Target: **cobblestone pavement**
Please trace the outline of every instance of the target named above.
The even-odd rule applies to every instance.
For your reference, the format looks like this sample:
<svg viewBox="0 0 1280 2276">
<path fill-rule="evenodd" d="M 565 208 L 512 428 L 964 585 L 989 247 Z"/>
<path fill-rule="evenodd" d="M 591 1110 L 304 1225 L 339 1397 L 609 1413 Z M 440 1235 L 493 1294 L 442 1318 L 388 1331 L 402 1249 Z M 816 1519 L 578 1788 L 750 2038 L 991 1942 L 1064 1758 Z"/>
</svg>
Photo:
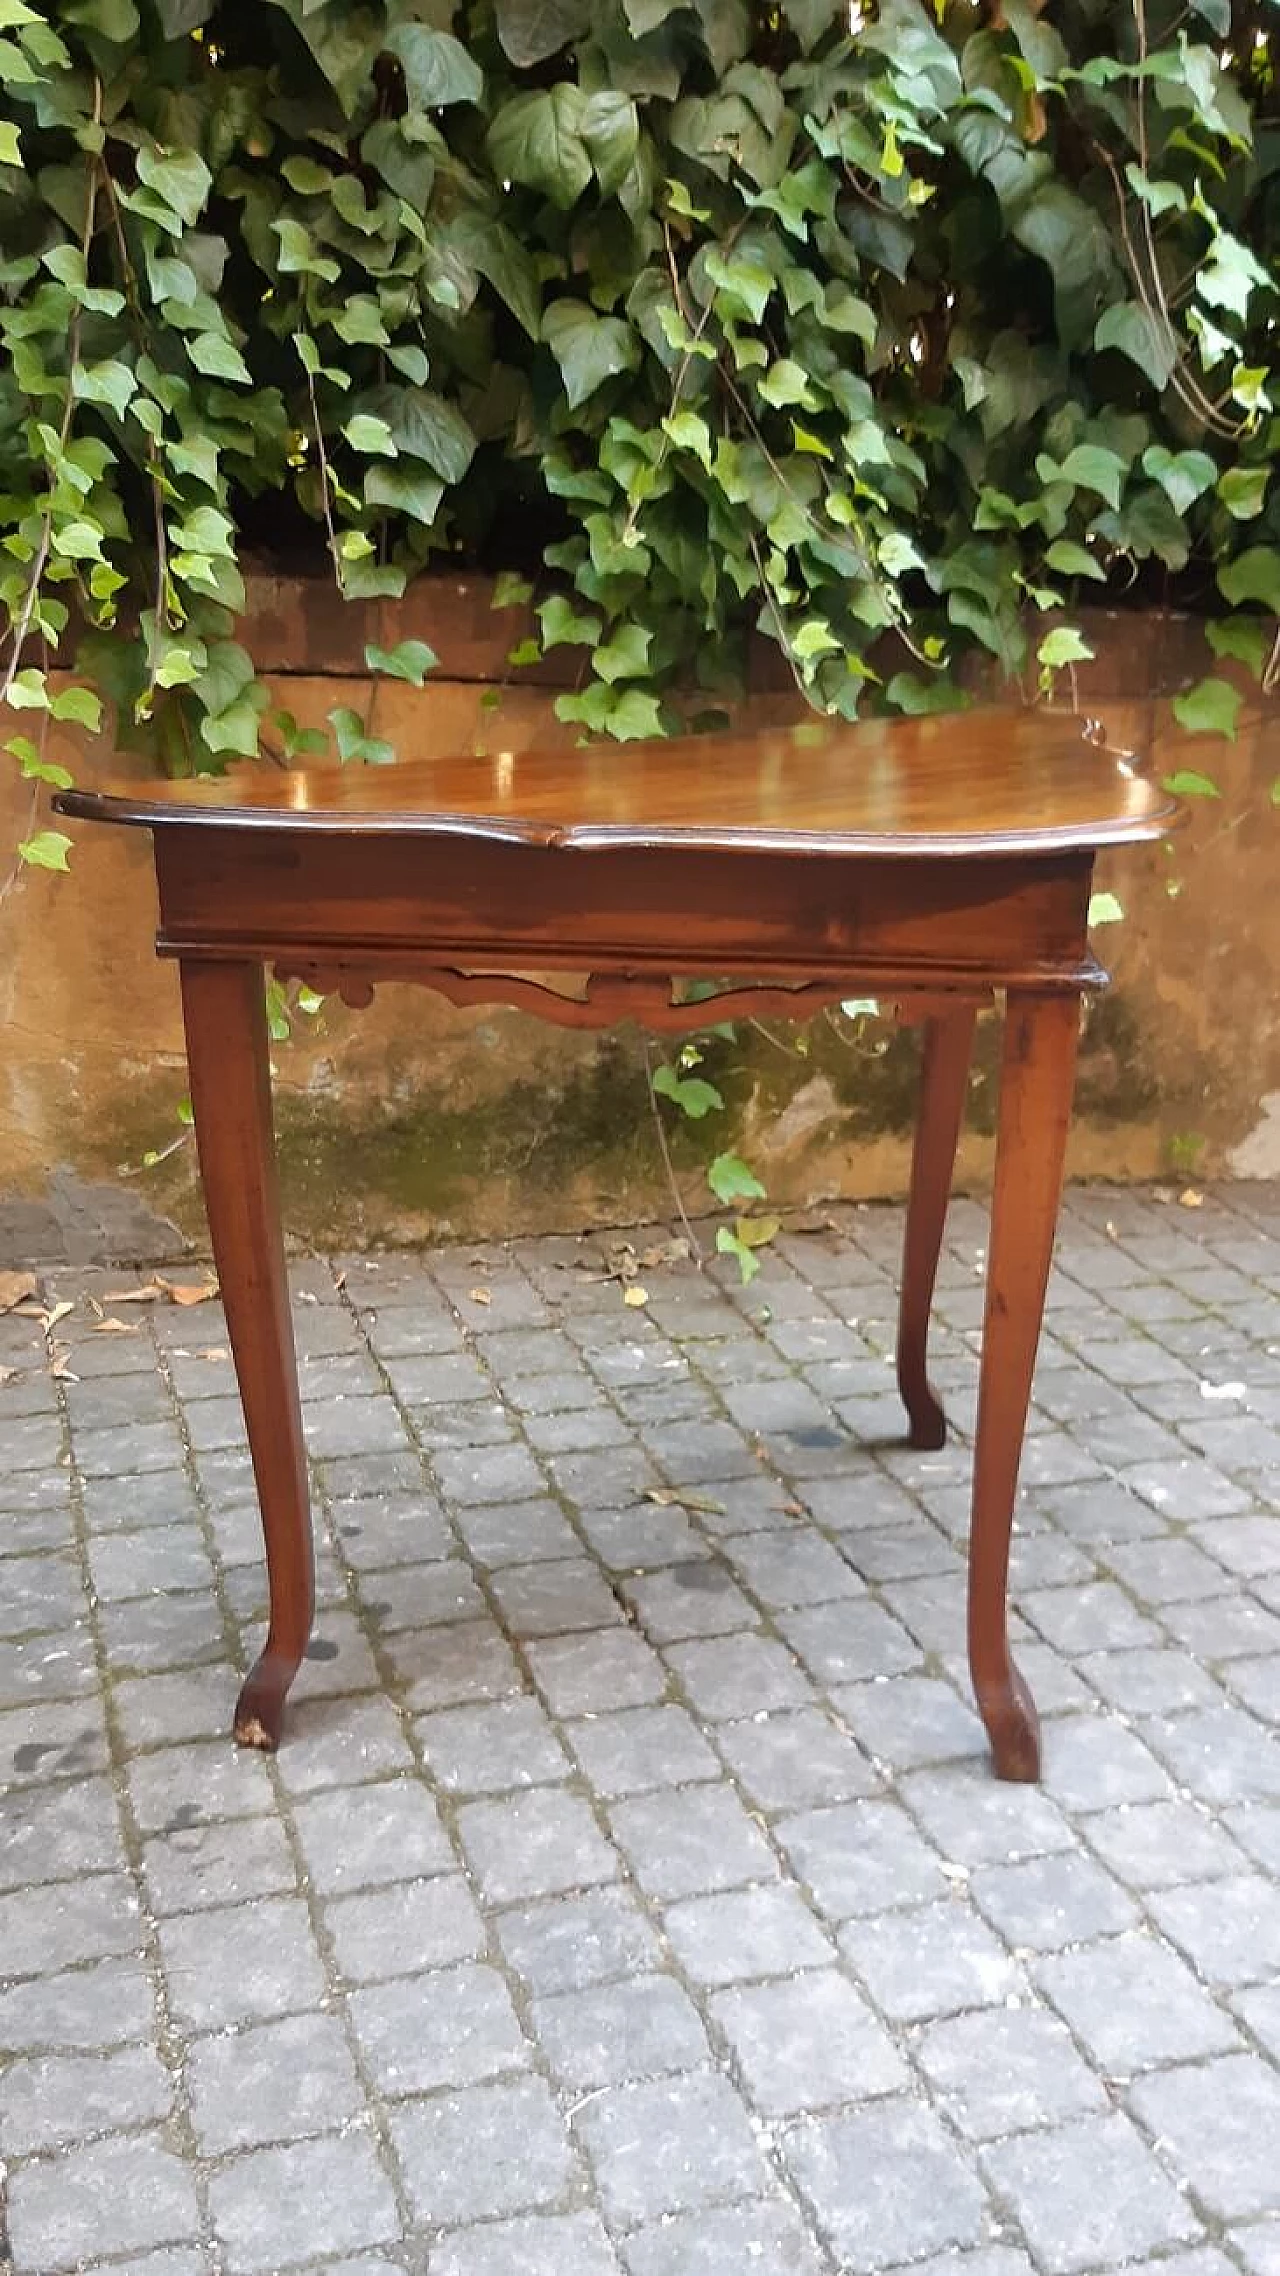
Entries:
<svg viewBox="0 0 1280 2276">
<path fill-rule="evenodd" d="M 107 1306 L 132 1333 L 98 1332 L 90 1309 L 121 1277 L 50 1273 L 44 1299 L 76 1303 L 51 1331 L 68 1351 L 54 1380 L 38 1321 L 0 1320 L 0 2097 L 9 2253 L 19 2276 L 90 2267 L 162 2276 L 325 2268 L 334 2276 L 829 2276 L 912 2265 L 957 2276 L 1063 2276 L 1139 2263 L 1179 2276 L 1278 2276 L 1280 2247 L 1280 1192 L 1241 1186 L 1187 1208 L 1145 1193 L 1078 1192 L 1064 1222 L 1025 1465 L 1015 1583 L 1019 1648 L 1046 1720 L 1043 1788 L 993 1784 L 963 1672 L 963 1543 L 984 1217 L 958 1205 L 942 1272 L 936 1369 L 960 1433 L 942 1456 L 906 1453 L 889 1368 L 899 1213 L 842 1210 L 837 1231 L 782 1239 L 749 1292 L 686 1266 L 642 1265 L 649 1305 L 628 1307 L 593 1245 L 553 1241 L 303 1265 L 293 1276 L 320 1539 L 318 1628 L 285 1748 L 274 1762 L 233 1752 L 227 1719 L 262 1613 L 257 1521 L 218 1306 Z"/>
</svg>

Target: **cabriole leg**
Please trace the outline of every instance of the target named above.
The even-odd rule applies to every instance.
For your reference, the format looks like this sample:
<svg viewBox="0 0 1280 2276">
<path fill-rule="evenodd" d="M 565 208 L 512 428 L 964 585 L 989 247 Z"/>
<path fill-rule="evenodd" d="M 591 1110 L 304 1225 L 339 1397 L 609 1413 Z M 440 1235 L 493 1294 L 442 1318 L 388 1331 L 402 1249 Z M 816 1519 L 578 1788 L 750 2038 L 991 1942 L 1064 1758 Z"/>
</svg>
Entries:
<svg viewBox="0 0 1280 2276">
<path fill-rule="evenodd" d="M 242 1688 L 235 1712 L 235 1737 L 243 1745 L 273 1750 L 279 1742 L 285 1698 L 309 1640 L 313 1609 L 313 1565 L 308 1484 L 277 1185 L 263 975 L 259 964 L 182 961 L 181 983 L 195 1130 L 210 1232 L 239 1385 L 264 1530 L 270 1601 L 269 1627 L 264 1649 Z"/>
<path fill-rule="evenodd" d="M 969 1576 L 969 1657 L 976 1697 L 991 1743 L 996 1774 L 1004 1780 L 1033 1781 L 1040 1773 L 1039 1725 L 1032 1696 L 1009 1654 L 1007 1588 L 1012 1518 L 1031 1386 L 1058 1215 L 1078 1043 L 1079 1003 L 1075 994 L 1039 994 L 1010 990 L 1006 1012 L 975 1453 Z"/>
<path fill-rule="evenodd" d="M 965 1004 L 925 1018 L 921 1081 L 904 1246 L 897 1351 L 897 1383 L 908 1414 L 912 1448 L 935 1451 L 945 1444 L 947 1418 L 927 1378 L 927 1337 L 937 1269 L 966 1094 L 976 1012 L 974 1005 Z"/>
</svg>

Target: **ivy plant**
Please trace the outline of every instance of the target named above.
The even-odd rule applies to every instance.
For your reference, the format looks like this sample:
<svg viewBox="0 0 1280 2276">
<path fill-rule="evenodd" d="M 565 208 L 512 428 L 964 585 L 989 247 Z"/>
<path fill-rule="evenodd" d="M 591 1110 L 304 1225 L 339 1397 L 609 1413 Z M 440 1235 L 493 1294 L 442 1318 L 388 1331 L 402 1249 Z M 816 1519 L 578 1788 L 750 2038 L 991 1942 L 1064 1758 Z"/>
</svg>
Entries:
<svg viewBox="0 0 1280 2276">
<path fill-rule="evenodd" d="M 261 755 L 381 764 L 395 755 L 356 710 L 336 708 L 323 738 L 271 703 L 244 624 L 246 562 L 263 554 L 325 568 L 350 599 L 393 599 L 435 565 L 503 570 L 502 597 L 533 597 L 538 634 L 514 650 L 513 669 L 556 647 L 580 651 L 580 676 L 558 709 L 585 733 L 626 740 L 713 721 L 743 686 L 752 642 L 773 643 L 808 702 L 839 715 L 952 706 L 975 650 L 1035 693 L 1089 655 L 1071 612 L 1082 599 L 1177 601 L 1202 613 L 1220 666 L 1178 702 L 1190 733 L 1234 733 L 1241 667 L 1267 683 L 1280 672 L 1280 511 L 1273 351 L 1280 308 L 1280 25 L 1275 0 L 259 0 L 0 0 L 0 696 L 12 717 L 2 752 L 33 788 L 22 861 L 64 868 L 69 839 L 37 824 L 42 786 L 68 779 L 48 725 L 103 726 L 177 774 Z M 369 670 L 420 681 L 435 659 L 414 642 L 368 653 Z M 672 1068 L 673 1105 L 713 1086 Z"/>
</svg>

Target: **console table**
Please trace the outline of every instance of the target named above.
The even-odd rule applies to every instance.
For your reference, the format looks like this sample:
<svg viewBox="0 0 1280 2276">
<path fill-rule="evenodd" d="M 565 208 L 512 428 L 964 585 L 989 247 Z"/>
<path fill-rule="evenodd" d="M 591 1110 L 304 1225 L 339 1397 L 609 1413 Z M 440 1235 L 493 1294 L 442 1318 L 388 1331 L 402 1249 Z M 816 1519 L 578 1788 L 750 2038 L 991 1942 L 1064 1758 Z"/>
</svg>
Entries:
<svg viewBox="0 0 1280 2276">
<path fill-rule="evenodd" d="M 927 1331 L 978 1009 L 1003 990 L 1005 1016 L 969 1548 L 969 1662 L 998 1777 L 1032 1781 L 1040 1770 L 1036 1707 L 1009 1653 L 1006 1602 L 1011 1519 L 1060 1195 L 1083 991 L 1105 984 L 1085 929 L 1095 852 L 1166 832 L 1176 804 L 1080 719 L 1045 712 L 975 713 L 537 753 L 432 758 L 379 770 L 268 771 L 59 794 L 62 814 L 145 827 L 153 834 L 160 912 L 157 952 L 179 961 L 199 1165 L 263 1520 L 270 1591 L 269 1635 L 236 1705 L 235 1736 L 245 1745 L 274 1749 L 314 1611 L 309 1496 L 275 1169 L 263 967 L 361 1005 L 382 980 L 415 980 L 459 1004 L 506 1003 L 568 1026 L 601 1027 L 629 1018 L 674 1034 L 754 1011 L 795 1017 L 854 994 L 887 998 L 924 1025 L 923 1074 L 903 1260 L 897 1367 L 913 1447 L 940 1447 L 946 1422 L 926 1376 Z M 672 976 L 720 982 L 719 993 L 682 1002 Z M 590 975 L 581 991 L 553 984 L 556 973 Z"/>
</svg>

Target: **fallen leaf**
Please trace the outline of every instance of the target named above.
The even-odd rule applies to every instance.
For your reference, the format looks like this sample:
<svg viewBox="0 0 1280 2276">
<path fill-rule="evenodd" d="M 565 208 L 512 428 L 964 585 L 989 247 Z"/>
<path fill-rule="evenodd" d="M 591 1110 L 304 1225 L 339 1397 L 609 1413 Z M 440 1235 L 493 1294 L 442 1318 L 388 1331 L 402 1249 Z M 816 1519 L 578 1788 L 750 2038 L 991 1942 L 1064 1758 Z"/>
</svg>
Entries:
<svg viewBox="0 0 1280 2276">
<path fill-rule="evenodd" d="M 215 1299 L 219 1293 L 218 1283 L 214 1281 L 198 1284 L 175 1284 L 158 1277 L 156 1286 L 172 1304 L 182 1307 L 191 1307 Z"/>
<path fill-rule="evenodd" d="M 688 1260 L 691 1252 L 687 1238 L 673 1237 L 667 1241 L 641 1250 L 634 1262 L 641 1268 L 654 1269 L 664 1266 L 672 1266 Z"/>
<path fill-rule="evenodd" d="M 135 1322 L 128 1323 L 112 1316 L 107 1316 L 97 1321 L 90 1332 L 95 1333 L 123 1335 L 135 1335 L 141 1332 L 140 1324 Z"/>
<path fill-rule="evenodd" d="M 212 1363 L 222 1363 L 229 1362 L 231 1355 L 228 1347 L 208 1347 L 195 1352 L 192 1356 L 201 1360 Z"/>
<path fill-rule="evenodd" d="M 42 1321 L 46 1336 L 51 1336 L 53 1330 L 60 1321 L 75 1310 L 75 1303 L 68 1301 L 61 1301 L 54 1304 L 49 1310 L 42 1314 Z"/>
<path fill-rule="evenodd" d="M 625 1305 L 634 1308 L 644 1308 L 649 1302 L 649 1295 L 647 1290 L 636 1281 L 625 1288 L 623 1299 Z"/>
<path fill-rule="evenodd" d="M 70 1369 L 68 1363 L 71 1356 L 70 1347 L 63 1345 L 53 1346 L 51 1373 L 53 1380 L 67 1382 L 78 1382 L 82 1379 Z"/>
<path fill-rule="evenodd" d="M 492 1303 L 492 1292 L 487 1287 L 475 1286 L 468 1291 L 469 1300 L 486 1307 Z"/>
<path fill-rule="evenodd" d="M 103 1306 L 115 1304 L 148 1304 L 156 1302 L 163 1292 L 158 1282 L 154 1280 L 141 1286 L 130 1289 L 107 1292 L 100 1300 Z"/>
<path fill-rule="evenodd" d="M 642 1499 L 661 1507 L 680 1507 L 706 1514 L 725 1514 L 725 1505 L 709 1497 L 690 1491 L 668 1488 L 653 1488 L 644 1490 Z"/>
<path fill-rule="evenodd" d="M 1192 1188 L 1187 1188 L 1178 1196 L 1179 1206 L 1190 1209 L 1198 1209 L 1204 1206 L 1204 1196 L 1202 1192 Z"/>
<path fill-rule="evenodd" d="M 9 1311 L 26 1299 L 37 1295 L 37 1280 L 33 1273 L 9 1270 L 0 1271 L 0 1314 Z"/>
<path fill-rule="evenodd" d="M 0 1387 L 17 1378 L 19 1371 L 0 1364 Z"/>
</svg>

